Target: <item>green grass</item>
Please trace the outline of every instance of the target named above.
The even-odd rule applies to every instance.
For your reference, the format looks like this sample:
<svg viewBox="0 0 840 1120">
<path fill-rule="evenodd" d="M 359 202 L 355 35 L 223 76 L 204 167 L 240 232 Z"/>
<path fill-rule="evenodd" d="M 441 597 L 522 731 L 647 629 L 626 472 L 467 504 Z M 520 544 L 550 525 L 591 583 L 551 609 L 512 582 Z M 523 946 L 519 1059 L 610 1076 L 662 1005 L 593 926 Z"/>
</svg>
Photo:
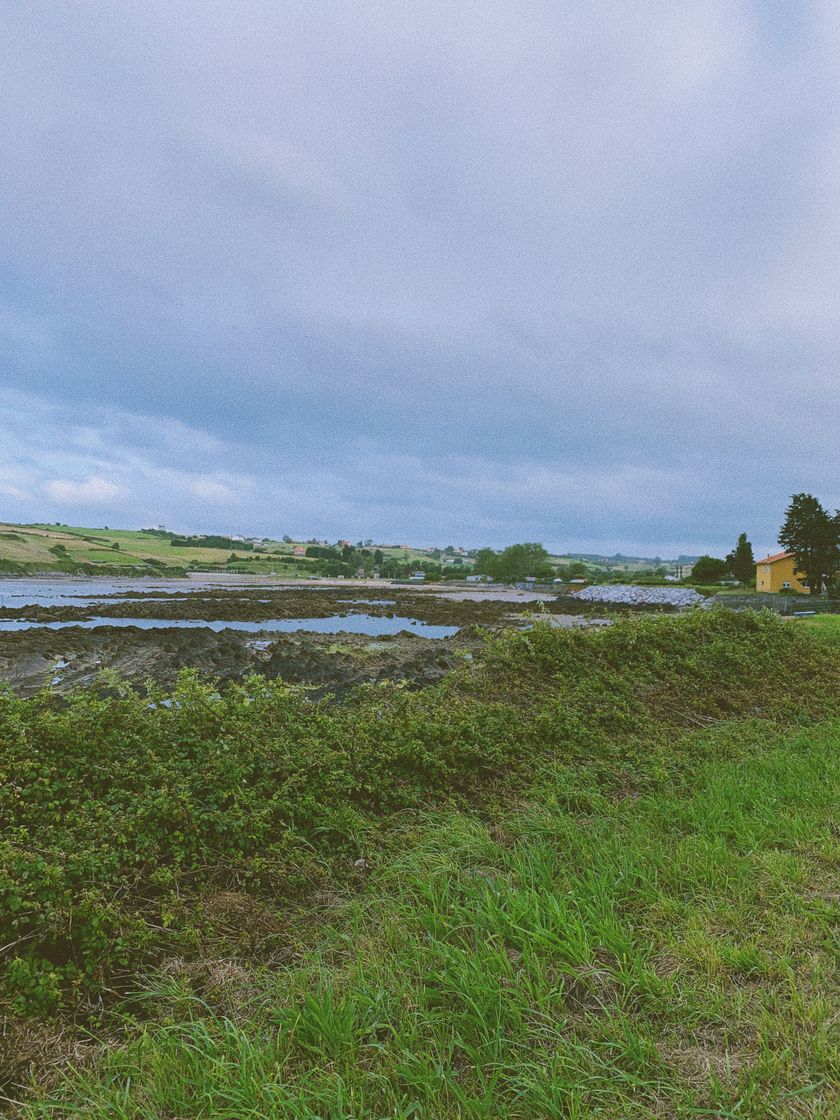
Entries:
<svg viewBox="0 0 840 1120">
<path fill-rule="evenodd" d="M 173 547 L 169 539 L 141 531 L 43 525 L 25 526 L 0 525 L 0 563 L 20 565 L 19 574 L 73 570 L 75 565 L 104 566 L 119 568 L 148 567 L 148 574 L 155 574 L 155 565 L 148 561 L 166 564 L 173 570 L 183 570 L 189 565 L 229 571 L 228 558 L 235 547 L 222 549 Z M 283 560 L 287 558 L 292 546 L 281 543 L 271 543 L 271 555 L 242 552 L 242 571 L 276 570 L 280 574 L 286 572 L 299 577 L 302 573 L 301 568 L 283 567 Z M 49 550 L 60 543 L 67 551 L 61 559 Z"/>
<path fill-rule="evenodd" d="M 271 571 L 287 578 L 306 578 L 308 565 L 317 570 L 318 565 L 307 557 L 296 557 L 294 564 L 289 564 L 293 543 L 271 541 L 266 546 L 268 553 L 245 551 L 234 542 L 230 547 L 220 548 L 173 547 L 170 540 L 150 532 L 40 524 L 24 526 L 0 524 L 0 565 L 9 564 L 20 565 L 18 575 L 72 570 L 72 565 L 146 566 L 150 560 L 179 569 L 192 565 L 202 569 L 263 573 Z M 416 564 L 419 569 L 429 562 L 429 556 L 420 550 L 383 548 L 386 557 Z M 59 543 L 66 548 L 66 557 L 61 561 L 49 550 Z M 237 565 L 227 565 L 231 552 L 236 552 L 240 559 Z M 115 543 L 119 545 L 118 551 L 110 547 Z M 154 575 L 153 564 L 148 571 Z"/>
<path fill-rule="evenodd" d="M 413 817 L 367 853 L 374 868 L 364 888 L 334 901 L 317 929 L 293 945 L 294 963 L 280 968 L 247 970 L 217 961 L 157 982 L 145 993 L 158 1019 L 65 1088 L 62 1100 L 29 1115 L 139 1120 L 148 1118 L 315 1117 L 529 1118 L 536 1117 L 835 1117 L 840 1107 L 840 1053 L 837 1034 L 836 881 L 840 850 L 834 826 L 840 783 L 840 724 L 832 722 L 805 733 L 768 737 L 765 729 L 725 728 L 684 740 L 679 749 L 704 756 L 673 789 L 606 795 L 596 776 L 584 768 L 549 767 L 522 805 L 486 816 L 464 812 Z"/>
<path fill-rule="evenodd" d="M 56 1037 L 85 1021 L 95 1036 L 77 1073 L 52 1084 L 35 1070 L 36 1093 L 24 1116 L 129 1120 L 496 1118 L 834 1118 L 840 1111 L 840 1047 L 837 1034 L 840 753 L 840 658 L 803 625 L 757 615 L 700 612 L 687 618 L 629 619 L 605 631 L 573 633 L 541 628 L 494 638 L 483 659 L 429 690 L 372 687 L 348 704 L 329 708 L 257 679 L 222 696 L 186 677 L 174 708 L 149 709 L 139 698 L 78 694 L 66 708 L 45 697 L 0 704 L 0 818 L 8 823 L 0 856 L 0 946 L 22 937 L 3 980 L 7 1008 Z"/>
<path fill-rule="evenodd" d="M 133 567 L 143 562 L 137 555 L 108 548 L 90 549 L 79 548 L 72 551 L 72 559 L 78 563 L 118 565 Z"/>
<path fill-rule="evenodd" d="M 83 570 L 80 566 L 123 568 L 145 565 L 148 559 L 162 560 L 167 564 L 182 568 L 188 561 L 187 557 L 174 555 L 175 549 L 162 550 L 157 543 L 158 539 L 147 534 L 70 528 L 65 526 L 0 526 L 0 560 L 20 565 L 21 573 L 31 574 Z M 59 544 L 66 551 L 60 556 L 51 550 Z M 111 549 L 113 543 L 120 544 L 120 549 Z"/>
<path fill-rule="evenodd" d="M 750 586 L 739 586 L 735 587 L 723 586 L 719 583 L 703 585 L 686 582 L 675 585 L 690 587 L 704 595 L 735 596 L 739 597 L 746 596 L 750 596 L 756 594 L 755 588 Z"/>
<path fill-rule="evenodd" d="M 840 642 L 840 615 L 822 614 L 792 620 L 792 624 L 805 630 L 834 642 Z"/>
</svg>

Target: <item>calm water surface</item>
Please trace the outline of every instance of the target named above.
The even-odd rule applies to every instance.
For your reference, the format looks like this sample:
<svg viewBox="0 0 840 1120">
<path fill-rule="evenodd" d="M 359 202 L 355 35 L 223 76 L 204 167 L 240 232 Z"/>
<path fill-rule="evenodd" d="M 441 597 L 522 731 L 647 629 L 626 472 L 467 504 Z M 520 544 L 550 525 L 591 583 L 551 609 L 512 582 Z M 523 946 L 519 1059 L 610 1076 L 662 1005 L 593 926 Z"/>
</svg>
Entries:
<svg viewBox="0 0 840 1120">
<path fill-rule="evenodd" d="M 82 621 L 37 622 L 20 619 L 0 619 L 0 632 L 46 629 L 58 630 L 73 627 L 92 629 L 104 627 L 136 627 L 141 629 L 202 628 L 215 631 L 232 630 L 248 632 L 309 632 L 330 634 L 347 633 L 375 636 L 393 635 L 403 631 L 432 639 L 446 638 L 458 632 L 459 627 L 428 624 L 408 617 L 385 618 L 361 614 L 342 616 L 258 621 L 232 621 L 176 620 L 145 618 L 118 618 L 98 617 Z"/>
<path fill-rule="evenodd" d="M 28 605 L 50 606 L 71 605 L 83 605 L 119 594 L 122 601 L 131 601 L 132 594 L 145 597 L 156 592 L 163 598 L 164 593 L 186 595 L 217 590 L 234 590 L 239 589 L 255 591 L 274 585 L 262 582 L 259 586 L 234 580 L 198 579 L 141 579 L 126 577 L 83 579 L 67 577 L 62 579 L 0 579 L 0 607 L 14 607 Z M 278 581 L 277 587 L 285 586 Z"/>
<path fill-rule="evenodd" d="M 0 608 L 31 606 L 50 607 L 99 605 L 100 610 L 108 608 L 101 600 L 117 595 L 121 604 L 143 595 L 143 602 L 167 599 L 173 594 L 185 596 L 221 589 L 250 591 L 253 595 L 269 586 L 296 592 L 303 590 L 320 590 L 315 587 L 290 586 L 279 580 L 276 584 L 208 578 L 198 579 L 138 579 L 134 578 L 80 579 L 70 577 L 61 579 L 0 579 Z M 0 619 L 0 632 L 77 627 L 91 629 L 107 626 L 147 629 L 182 628 L 206 628 L 217 632 L 227 629 L 248 632 L 284 632 L 347 633 L 383 636 L 396 634 L 404 630 L 432 639 L 448 637 L 458 632 L 459 627 L 427 624 L 409 617 L 381 618 L 353 611 L 345 615 L 336 615 L 325 618 L 306 618 L 254 621 L 96 617 L 82 621 L 39 622 L 22 619 Z M 338 601 L 351 605 L 394 605 L 394 599 L 346 599 Z M 243 596 L 243 601 L 251 600 L 251 596 Z"/>
</svg>

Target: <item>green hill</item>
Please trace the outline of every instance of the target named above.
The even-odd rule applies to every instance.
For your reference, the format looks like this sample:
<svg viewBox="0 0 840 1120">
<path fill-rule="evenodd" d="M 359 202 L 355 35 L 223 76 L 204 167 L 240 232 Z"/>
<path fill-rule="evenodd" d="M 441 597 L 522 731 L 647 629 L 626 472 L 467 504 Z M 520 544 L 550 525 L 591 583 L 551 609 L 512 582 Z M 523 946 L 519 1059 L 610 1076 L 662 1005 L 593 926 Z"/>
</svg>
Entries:
<svg viewBox="0 0 840 1120">
<path fill-rule="evenodd" d="M 222 547 L 176 547 L 177 535 L 151 531 L 116 530 L 40 524 L 36 525 L 0 525 L 0 570 L 22 574 L 61 572 L 107 574 L 181 574 L 189 568 L 224 570 L 232 566 L 229 562 L 232 553 L 238 554 L 237 566 L 257 571 L 272 570 L 285 573 L 290 570 L 292 546 L 274 542 L 263 551 L 255 552 L 252 544 L 234 541 Z"/>
<path fill-rule="evenodd" d="M 188 570 L 225 571 L 304 578 L 309 574 L 320 574 L 322 566 L 302 553 L 312 542 L 237 539 L 223 536 L 191 537 L 158 529 L 124 530 L 41 524 L 26 525 L 0 524 L 0 574 L 32 575 L 42 573 L 180 575 Z M 658 566 L 653 559 L 585 554 L 550 555 L 551 564 L 564 566 L 584 562 L 590 575 L 596 578 L 637 575 Z M 406 544 L 370 544 L 370 549 L 379 549 L 386 560 L 423 569 L 443 564 L 442 571 L 456 577 L 460 573 L 441 549 L 422 549 Z M 472 569 L 472 556 L 464 553 L 460 558 L 464 574 Z"/>
<path fill-rule="evenodd" d="M 324 566 L 303 554 L 308 542 L 245 540 L 215 536 L 203 538 L 186 536 L 157 529 L 141 530 L 124 530 L 41 524 L 26 525 L 0 524 L 0 574 L 25 575 L 60 573 L 104 575 L 182 575 L 191 570 L 219 572 L 223 571 L 305 578 L 308 574 L 319 574 Z M 385 558 L 419 566 L 430 559 L 428 553 L 408 546 L 384 546 L 379 546 Z"/>
</svg>

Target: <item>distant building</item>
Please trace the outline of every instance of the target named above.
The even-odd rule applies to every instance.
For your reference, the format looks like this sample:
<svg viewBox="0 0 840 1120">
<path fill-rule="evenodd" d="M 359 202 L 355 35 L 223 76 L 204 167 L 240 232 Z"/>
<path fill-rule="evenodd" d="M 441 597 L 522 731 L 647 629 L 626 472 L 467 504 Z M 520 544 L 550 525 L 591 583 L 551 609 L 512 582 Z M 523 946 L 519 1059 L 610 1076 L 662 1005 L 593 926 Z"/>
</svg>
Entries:
<svg viewBox="0 0 840 1120">
<path fill-rule="evenodd" d="M 685 580 L 691 577 L 693 567 L 693 563 L 679 563 L 674 566 L 673 575 L 676 580 Z"/>
<path fill-rule="evenodd" d="M 765 557 L 756 563 L 756 590 L 762 592 L 782 592 L 787 591 L 805 593 L 809 591 L 807 580 L 804 574 L 796 571 L 793 554 L 789 552 L 782 552 Z"/>
<path fill-rule="evenodd" d="M 417 571 L 410 574 L 410 580 L 418 582 L 420 581 L 424 581 L 426 577 L 425 571 Z"/>
<path fill-rule="evenodd" d="M 301 545 L 294 545 L 292 549 L 292 554 L 296 556 L 306 556 L 306 548 Z"/>
<path fill-rule="evenodd" d="M 466 576 L 466 582 L 477 583 L 488 583 L 493 582 L 493 577 L 485 574 L 471 574 Z"/>
</svg>

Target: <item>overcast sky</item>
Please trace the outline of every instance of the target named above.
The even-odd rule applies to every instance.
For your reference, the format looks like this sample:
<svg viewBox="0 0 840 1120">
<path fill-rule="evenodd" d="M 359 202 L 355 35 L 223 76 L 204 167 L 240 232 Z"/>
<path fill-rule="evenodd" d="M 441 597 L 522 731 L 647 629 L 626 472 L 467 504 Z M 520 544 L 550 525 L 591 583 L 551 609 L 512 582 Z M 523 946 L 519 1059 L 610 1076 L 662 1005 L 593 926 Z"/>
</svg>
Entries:
<svg viewBox="0 0 840 1120">
<path fill-rule="evenodd" d="M 789 494 L 808 489 L 833 509 L 840 500 L 840 6 L 806 0 L 413 0 L 4 0 L 0 108 L 0 519 L 136 526 L 161 523 L 183 530 L 501 546 L 524 538 L 578 551 L 723 552 L 746 529 L 758 549 L 772 547 Z"/>
</svg>

